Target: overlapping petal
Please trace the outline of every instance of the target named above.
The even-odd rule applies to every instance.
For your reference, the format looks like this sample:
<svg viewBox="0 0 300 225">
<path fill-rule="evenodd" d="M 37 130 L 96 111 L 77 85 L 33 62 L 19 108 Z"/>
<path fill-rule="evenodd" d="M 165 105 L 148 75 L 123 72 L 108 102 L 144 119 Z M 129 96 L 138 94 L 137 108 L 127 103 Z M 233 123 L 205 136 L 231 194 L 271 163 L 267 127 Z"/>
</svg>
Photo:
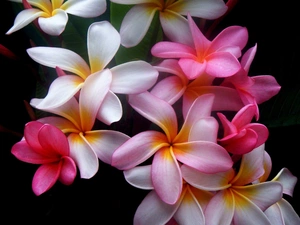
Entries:
<svg viewBox="0 0 300 225">
<path fill-rule="evenodd" d="M 65 29 L 66 25 L 68 21 L 68 16 L 66 12 L 64 10 L 60 9 L 57 9 L 52 12 L 52 16 L 51 17 L 47 16 L 48 17 L 41 17 L 41 15 L 38 19 L 38 23 L 41 29 L 46 33 L 50 35 L 57 36 L 61 34 Z"/>
<path fill-rule="evenodd" d="M 107 5 L 106 1 L 104 0 L 87 0 L 83 1 L 73 0 L 67 0 L 69 1 L 65 1 L 63 5 L 61 5 L 61 8 L 65 10 L 67 13 L 75 15 L 81 17 L 85 18 L 96 17 L 102 14 L 106 11 Z"/>
</svg>

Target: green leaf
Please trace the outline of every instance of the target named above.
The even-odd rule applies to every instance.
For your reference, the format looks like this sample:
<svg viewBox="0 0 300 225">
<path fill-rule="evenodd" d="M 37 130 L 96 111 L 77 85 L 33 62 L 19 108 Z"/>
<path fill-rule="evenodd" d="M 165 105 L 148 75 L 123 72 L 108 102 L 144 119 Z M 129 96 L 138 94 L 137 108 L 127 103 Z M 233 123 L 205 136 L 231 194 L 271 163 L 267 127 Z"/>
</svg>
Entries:
<svg viewBox="0 0 300 225">
<path fill-rule="evenodd" d="M 264 124 L 268 127 L 278 127 L 285 126 L 300 125 L 300 87 L 289 87 L 285 88 L 283 87 L 278 94 L 268 101 L 263 103 L 259 106 L 260 110 L 260 122 Z"/>
<path fill-rule="evenodd" d="M 143 39 L 137 46 L 129 48 L 125 48 L 125 47 L 121 45 L 115 57 L 115 63 L 118 64 L 124 63 L 129 61 L 138 60 L 143 60 L 149 62 L 153 61 L 154 57 L 152 56 L 150 51 L 153 45 L 158 41 L 162 40 L 163 35 L 159 20 L 158 11 L 154 17 L 150 27 L 148 31 Z M 113 26 L 119 31 L 123 19 L 127 12 L 131 9 L 132 5 L 124 5 L 113 3 L 111 3 L 110 8 L 110 20 Z"/>
</svg>

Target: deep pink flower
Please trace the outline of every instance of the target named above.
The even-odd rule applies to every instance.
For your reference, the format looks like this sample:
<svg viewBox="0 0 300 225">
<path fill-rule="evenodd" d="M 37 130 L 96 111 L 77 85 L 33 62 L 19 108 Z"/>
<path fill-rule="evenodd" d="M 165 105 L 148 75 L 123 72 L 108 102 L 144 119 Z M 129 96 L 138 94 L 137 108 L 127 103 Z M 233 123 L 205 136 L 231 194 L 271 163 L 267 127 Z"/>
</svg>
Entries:
<svg viewBox="0 0 300 225">
<path fill-rule="evenodd" d="M 75 161 L 69 156 L 70 152 L 69 145 L 67 138 L 63 132 L 54 126 L 47 124 L 45 124 L 35 121 L 26 124 L 24 131 L 24 138 L 13 146 L 11 150 L 12 154 L 21 161 L 34 164 L 42 164 L 35 173 L 32 183 L 32 187 L 33 191 L 36 195 L 40 195 L 50 189 L 56 182 L 58 180 L 66 185 L 72 184 L 76 176 L 77 171 Z"/>
</svg>

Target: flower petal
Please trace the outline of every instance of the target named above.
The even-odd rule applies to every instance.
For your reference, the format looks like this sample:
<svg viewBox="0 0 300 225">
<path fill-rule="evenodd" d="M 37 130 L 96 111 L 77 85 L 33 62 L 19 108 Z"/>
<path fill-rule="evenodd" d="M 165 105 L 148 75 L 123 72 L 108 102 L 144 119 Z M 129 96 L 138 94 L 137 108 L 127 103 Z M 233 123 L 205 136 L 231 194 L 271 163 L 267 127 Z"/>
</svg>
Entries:
<svg viewBox="0 0 300 225">
<path fill-rule="evenodd" d="M 123 171 L 124 175 L 124 176 L 127 182 L 133 186 L 137 188 L 146 190 L 150 190 L 154 189 L 152 182 L 151 173 L 151 165 L 146 165 L 144 166 L 137 166 L 131 169 Z"/>
<path fill-rule="evenodd" d="M 157 80 L 158 75 L 158 71 L 152 66 L 148 63 L 143 61 L 134 61 L 130 62 L 115 66 L 111 70 L 113 76 L 112 83 L 110 89 L 112 91 L 115 93 L 128 94 L 137 94 L 146 91 L 154 85 Z"/>
<path fill-rule="evenodd" d="M 87 0 L 83 1 L 73 0 L 69 0 L 65 2 L 61 7 L 63 9 L 68 13 L 71 14 L 81 17 L 86 18 L 95 17 L 99 16 L 105 12 L 106 10 L 107 5 L 105 0 Z"/>
<path fill-rule="evenodd" d="M 180 58 L 179 60 L 179 64 L 184 73 L 189 80 L 192 80 L 197 78 L 202 75 L 205 71 L 207 67 L 207 63 L 206 61 L 200 62 L 194 59 L 184 58 Z"/>
<path fill-rule="evenodd" d="M 278 181 L 282 184 L 283 188 L 283 193 L 288 195 L 292 197 L 293 195 L 294 188 L 297 182 L 298 178 L 291 173 L 287 168 L 282 168 L 279 173 L 271 180 L 274 181 Z"/>
<path fill-rule="evenodd" d="M 39 17 L 38 19 L 38 23 L 41 29 L 46 33 L 50 35 L 57 36 L 61 34 L 65 29 L 66 25 L 68 21 L 68 16 L 66 12 L 64 10 L 60 9 L 56 9 L 52 12 L 52 16 L 50 17 Z"/>
<path fill-rule="evenodd" d="M 77 168 L 75 163 L 72 158 L 66 156 L 62 158 L 62 165 L 59 178 L 59 181 L 65 185 L 71 185 L 74 181 L 76 177 L 77 172 Z"/>
</svg>

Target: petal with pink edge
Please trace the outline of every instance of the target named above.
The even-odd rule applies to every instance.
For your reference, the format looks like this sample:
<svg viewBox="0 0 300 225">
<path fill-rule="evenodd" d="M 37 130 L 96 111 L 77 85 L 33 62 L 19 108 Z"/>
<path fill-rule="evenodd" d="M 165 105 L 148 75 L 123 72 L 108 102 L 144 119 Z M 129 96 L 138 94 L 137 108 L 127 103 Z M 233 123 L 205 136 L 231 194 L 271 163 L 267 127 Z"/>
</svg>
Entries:
<svg viewBox="0 0 300 225">
<path fill-rule="evenodd" d="M 158 75 L 158 71 L 152 66 L 148 63 L 143 61 L 131 61 L 111 68 L 112 78 L 112 82 L 110 88 L 114 93 L 129 94 L 137 94 L 146 91 L 150 88 L 156 83 Z"/>
<path fill-rule="evenodd" d="M 68 21 L 68 16 L 66 12 L 64 10 L 60 9 L 56 9 L 52 12 L 52 16 L 50 17 L 39 17 L 38 20 L 39 25 L 42 30 L 46 33 L 50 35 L 57 36 L 61 34 L 65 29 L 66 25 Z"/>
<path fill-rule="evenodd" d="M 54 163 L 41 165 L 37 170 L 34 175 L 32 182 L 32 188 L 34 193 L 38 196 L 49 190 L 56 182 L 58 180 L 61 168 L 61 164 L 63 163 L 59 162 L 61 163 Z"/>
<path fill-rule="evenodd" d="M 175 204 L 178 200 L 181 194 L 182 188 L 183 183 L 182 182 L 181 169 L 180 171 L 179 165 L 174 155 L 168 146 L 161 149 L 155 153 L 152 163 L 152 169 L 151 173 L 153 186 L 159 197 L 165 202 L 169 204 Z"/>
<path fill-rule="evenodd" d="M 294 188 L 297 182 L 298 178 L 291 173 L 287 168 L 282 168 L 279 173 L 271 180 L 273 181 L 277 181 L 281 183 L 283 187 L 283 193 L 288 195 L 292 197 L 293 196 Z"/>
<path fill-rule="evenodd" d="M 71 133 L 68 137 L 68 138 L 70 145 L 70 155 L 73 159 L 78 167 L 80 172 L 80 177 L 83 178 L 88 179 L 92 177 L 97 173 L 99 165 L 99 160 L 96 154 L 92 149 L 83 136 L 80 134 Z"/>
<path fill-rule="evenodd" d="M 161 200 L 157 195 L 155 191 L 150 191 L 146 196 L 138 207 L 135 213 L 134 218 L 134 224 L 144 225 L 153 224 L 166 224 L 172 217 L 176 211 L 180 203 L 179 202 L 172 205 L 166 203 Z"/>
</svg>

